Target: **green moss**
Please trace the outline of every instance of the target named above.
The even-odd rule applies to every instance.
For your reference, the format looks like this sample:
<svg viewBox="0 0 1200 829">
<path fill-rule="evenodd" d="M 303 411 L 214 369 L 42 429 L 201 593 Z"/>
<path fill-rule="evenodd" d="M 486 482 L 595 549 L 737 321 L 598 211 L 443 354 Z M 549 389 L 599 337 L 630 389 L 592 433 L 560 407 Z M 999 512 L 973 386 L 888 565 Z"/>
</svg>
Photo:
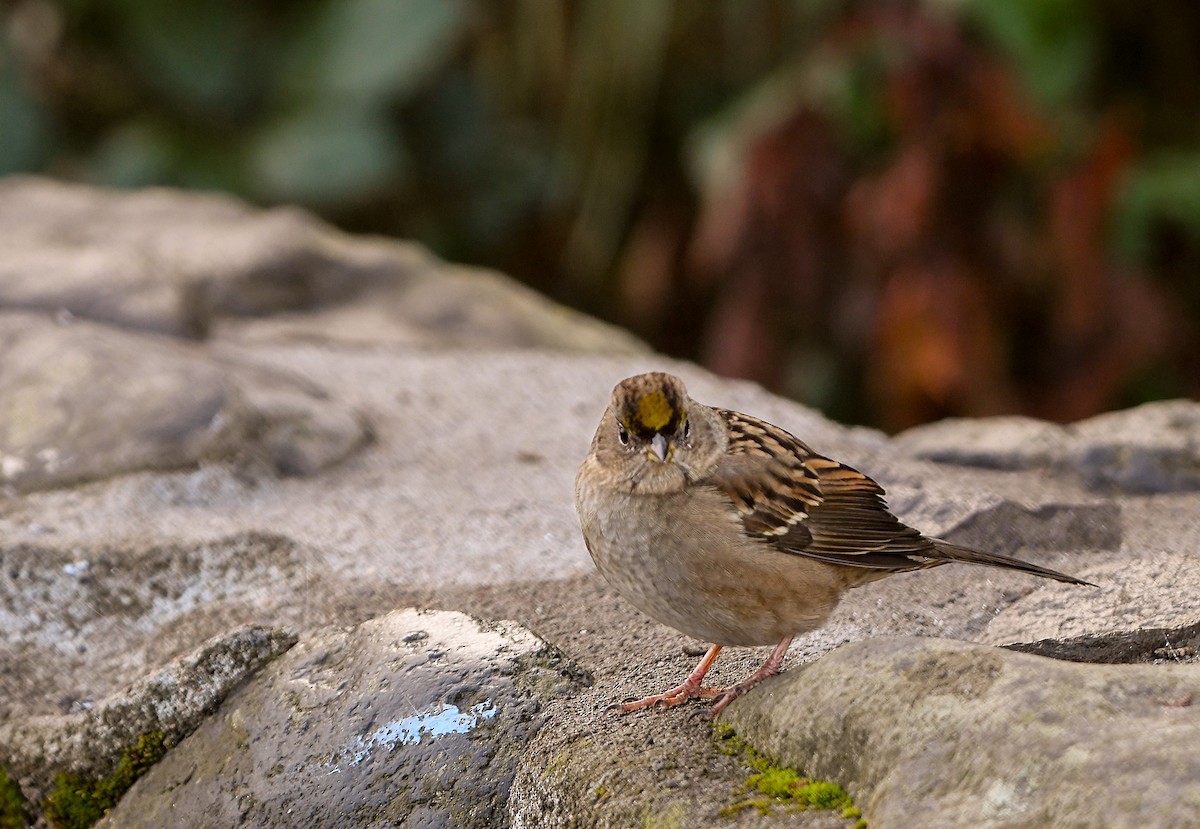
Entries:
<svg viewBox="0 0 1200 829">
<path fill-rule="evenodd" d="M 686 815 L 686 807 L 682 804 L 677 802 L 669 805 L 659 812 L 644 814 L 641 819 L 642 829 L 682 829 Z"/>
<path fill-rule="evenodd" d="M 114 807 L 120 798 L 147 770 L 161 759 L 166 752 L 165 736 L 160 732 L 153 731 L 141 737 L 135 745 L 124 750 L 113 774 L 100 780 L 89 780 L 73 774 L 61 773 L 56 777 L 54 789 L 45 800 L 45 817 L 57 829 L 87 829 Z"/>
<path fill-rule="evenodd" d="M 23 829 L 29 825 L 30 817 L 26 808 L 26 800 L 17 782 L 10 777 L 4 768 L 0 766 L 0 829 Z"/>
<path fill-rule="evenodd" d="M 735 802 L 721 810 L 722 815 L 731 816 L 753 807 L 766 815 L 778 807 L 794 811 L 812 808 L 836 810 L 846 819 L 858 819 L 855 825 L 856 829 L 866 829 L 867 823 L 849 796 L 841 786 L 835 783 L 803 777 L 794 769 L 778 765 L 774 759 L 761 754 L 748 743 L 736 735 L 730 726 L 715 723 L 713 731 L 718 750 L 725 754 L 740 756 L 753 771 L 747 779 Z M 752 792 L 758 796 L 744 797 Z"/>
</svg>

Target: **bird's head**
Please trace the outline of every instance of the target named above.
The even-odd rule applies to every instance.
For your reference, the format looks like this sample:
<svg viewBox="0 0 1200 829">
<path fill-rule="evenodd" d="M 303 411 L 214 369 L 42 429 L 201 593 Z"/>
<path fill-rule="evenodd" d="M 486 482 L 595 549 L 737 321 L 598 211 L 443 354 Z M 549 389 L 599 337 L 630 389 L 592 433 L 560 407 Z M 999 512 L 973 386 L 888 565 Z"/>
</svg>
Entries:
<svg viewBox="0 0 1200 829">
<path fill-rule="evenodd" d="M 625 379 L 615 387 L 609 407 L 598 431 L 595 444 L 598 459 L 608 467 L 625 475 L 631 490 L 667 492 L 680 489 L 707 473 L 727 444 L 724 428 L 712 410 L 692 400 L 680 378 L 661 372 L 652 372 Z"/>
</svg>

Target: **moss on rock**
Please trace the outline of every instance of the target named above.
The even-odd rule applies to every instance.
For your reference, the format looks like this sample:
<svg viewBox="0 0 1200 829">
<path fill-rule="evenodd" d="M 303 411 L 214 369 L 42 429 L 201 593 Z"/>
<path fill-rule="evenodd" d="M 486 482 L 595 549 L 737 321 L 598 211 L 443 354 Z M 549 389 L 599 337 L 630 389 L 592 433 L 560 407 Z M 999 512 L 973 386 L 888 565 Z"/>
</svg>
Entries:
<svg viewBox="0 0 1200 829">
<path fill-rule="evenodd" d="M 753 772 L 748 777 L 736 801 L 722 810 L 723 815 L 733 815 L 752 807 L 766 815 L 776 808 L 798 811 L 813 808 L 835 810 L 845 819 L 857 819 L 855 829 L 866 829 L 867 823 L 847 793 L 839 784 L 803 777 L 794 769 L 778 765 L 775 760 L 761 754 L 725 724 L 714 724 L 713 731 L 718 748 L 722 753 L 742 756 Z"/>
<path fill-rule="evenodd" d="M 5 769 L 0 765 L 0 829 L 23 829 L 29 825 L 30 817 L 26 807 L 26 801 L 23 793 L 18 783 L 10 777 Z"/>
<path fill-rule="evenodd" d="M 136 744 L 125 749 L 113 773 L 99 780 L 91 780 L 69 773 L 60 773 L 55 779 L 54 789 L 47 797 L 45 803 L 45 815 L 48 822 L 57 829 L 88 829 L 114 807 L 124 793 L 151 767 L 165 755 L 167 748 L 163 732 L 152 731 L 140 737 Z"/>
</svg>

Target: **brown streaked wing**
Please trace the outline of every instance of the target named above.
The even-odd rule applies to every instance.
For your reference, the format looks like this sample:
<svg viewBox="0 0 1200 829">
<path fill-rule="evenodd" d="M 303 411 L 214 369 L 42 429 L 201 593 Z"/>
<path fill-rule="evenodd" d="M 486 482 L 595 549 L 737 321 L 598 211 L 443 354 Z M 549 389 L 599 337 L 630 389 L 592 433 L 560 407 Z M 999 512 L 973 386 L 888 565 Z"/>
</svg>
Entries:
<svg viewBox="0 0 1200 829">
<path fill-rule="evenodd" d="M 931 542 L 890 514 L 883 500 L 884 491 L 874 480 L 852 468 L 815 453 L 801 441 L 780 428 L 739 412 L 715 409 L 726 420 L 730 437 L 729 454 L 704 483 L 717 487 L 732 500 L 747 534 L 786 552 L 836 564 L 880 570 L 910 570 L 941 563 L 926 557 L 935 552 Z"/>
<path fill-rule="evenodd" d="M 715 409 L 725 421 L 729 436 L 728 454 L 704 483 L 715 486 L 729 497 L 740 514 L 744 527 L 749 534 L 773 542 L 787 535 L 807 517 L 809 510 L 819 504 L 821 499 L 816 473 L 805 465 L 804 460 L 812 451 L 789 433 L 747 415 L 725 409 Z"/>
</svg>

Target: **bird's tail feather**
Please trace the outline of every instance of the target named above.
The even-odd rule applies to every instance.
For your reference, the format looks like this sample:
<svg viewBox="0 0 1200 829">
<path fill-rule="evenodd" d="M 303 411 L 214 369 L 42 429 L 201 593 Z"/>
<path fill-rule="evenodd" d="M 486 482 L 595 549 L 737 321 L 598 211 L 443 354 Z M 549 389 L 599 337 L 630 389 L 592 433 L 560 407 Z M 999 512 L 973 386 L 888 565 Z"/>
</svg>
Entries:
<svg viewBox="0 0 1200 829">
<path fill-rule="evenodd" d="M 1098 586 L 1090 582 L 1047 568 L 1005 555 L 984 552 L 954 544 L 941 539 L 930 539 L 938 553 L 947 560 L 1013 569 L 1067 583 L 1089 586 Z"/>
</svg>

